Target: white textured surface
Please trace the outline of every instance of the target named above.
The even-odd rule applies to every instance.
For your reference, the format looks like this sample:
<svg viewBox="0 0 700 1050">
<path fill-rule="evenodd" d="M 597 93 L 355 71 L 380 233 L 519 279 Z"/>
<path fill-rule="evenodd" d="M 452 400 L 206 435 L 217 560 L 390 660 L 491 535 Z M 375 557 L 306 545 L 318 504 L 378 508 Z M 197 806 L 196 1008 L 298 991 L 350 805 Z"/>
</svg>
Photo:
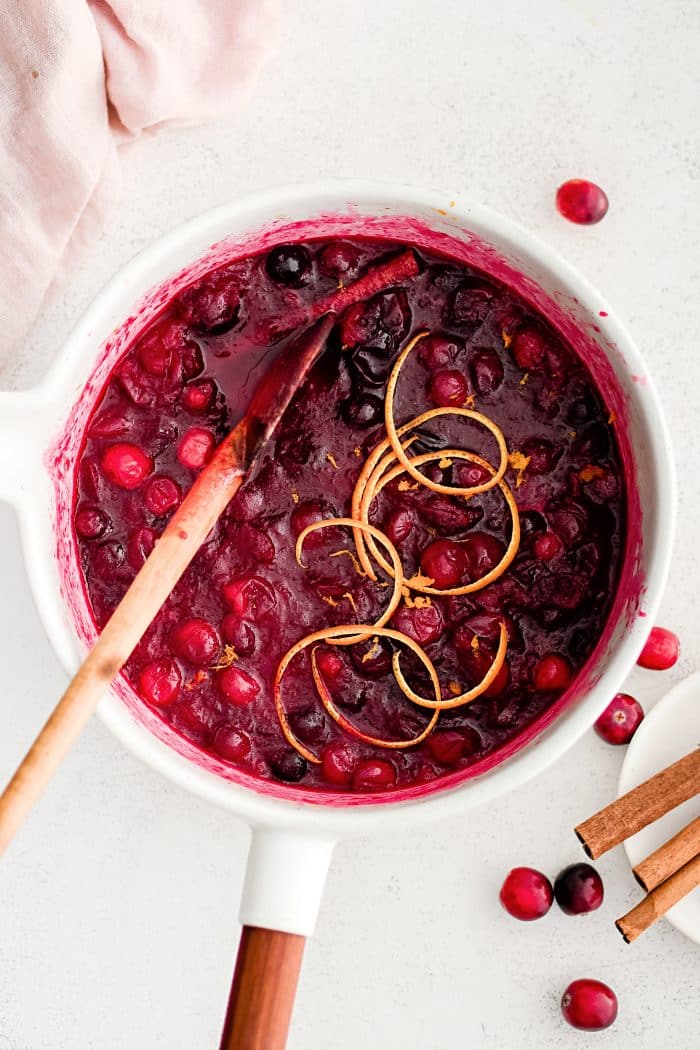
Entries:
<svg viewBox="0 0 700 1050">
<path fill-rule="evenodd" d="M 658 381 L 670 420 L 680 468 L 680 531 L 662 620 L 681 633 L 685 655 L 670 675 L 638 672 L 630 686 L 648 706 L 675 680 L 699 666 L 697 524 L 700 511 L 697 464 L 700 304 L 700 145 L 697 120 L 700 7 L 697 2 L 634 0 L 498 0 L 468 5 L 462 0 L 356 0 L 346 6 L 308 0 L 289 7 L 283 52 L 266 70 L 247 109 L 224 123 L 141 142 L 124 157 L 125 193 L 120 213 L 60 295 L 48 303 L 20 362 L 2 378 L 5 387 L 35 383 L 94 292 L 133 252 L 183 218 L 259 186 L 332 174 L 363 174 L 459 189 L 528 224 L 557 246 L 599 286 L 629 323 Z M 600 913 L 571 920 L 555 910 L 539 924 L 518 925 L 499 909 L 496 891 L 511 865 L 529 862 L 551 873 L 580 856 L 570 828 L 612 797 L 622 756 L 590 733 L 570 754 L 516 795 L 420 835 L 341 845 L 335 856 L 316 937 L 307 950 L 290 1050 L 443 1050 L 458 1047 L 498 1050 L 581 1048 L 593 1041 L 622 1050 L 689 1050 L 700 1042 L 697 950 L 663 922 L 633 947 L 625 947 L 611 923 L 637 896 L 621 850 L 599 862 L 608 895 Z M 0 1050 L 204 1050 L 215 1047 L 234 955 L 247 831 L 230 817 L 182 793 L 130 758 L 97 722 L 89 730 L 0 867 Z M 0 507 L 3 586 L 0 620 L 3 671 L 0 776 L 7 776 L 64 683 L 28 596 L 11 512 Z M 565 983 L 578 976 L 598 976 L 618 990 L 621 1014 L 613 1030 L 595 1037 L 576 1034 L 561 1022 L 557 1002 Z M 599 180 L 611 197 L 611 213 L 598 228 L 565 225 L 552 208 L 553 189 L 567 176 Z"/>
</svg>

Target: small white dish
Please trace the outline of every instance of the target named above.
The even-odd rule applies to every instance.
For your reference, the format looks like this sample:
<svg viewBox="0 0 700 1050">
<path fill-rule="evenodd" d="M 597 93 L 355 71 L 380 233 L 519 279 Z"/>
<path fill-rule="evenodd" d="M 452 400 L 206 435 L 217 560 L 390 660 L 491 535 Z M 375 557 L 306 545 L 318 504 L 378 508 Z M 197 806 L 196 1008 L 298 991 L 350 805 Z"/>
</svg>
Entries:
<svg viewBox="0 0 700 1050">
<path fill-rule="evenodd" d="M 700 673 L 695 673 L 674 687 L 662 698 L 645 718 L 629 744 L 621 772 L 618 789 L 622 795 L 680 758 L 700 744 Z M 700 814 L 700 796 L 696 796 L 625 841 L 624 846 L 631 868 L 662 845 Z M 666 917 L 673 926 L 690 939 L 700 945 L 700 886 L 668 911 Z"/>
</svg>

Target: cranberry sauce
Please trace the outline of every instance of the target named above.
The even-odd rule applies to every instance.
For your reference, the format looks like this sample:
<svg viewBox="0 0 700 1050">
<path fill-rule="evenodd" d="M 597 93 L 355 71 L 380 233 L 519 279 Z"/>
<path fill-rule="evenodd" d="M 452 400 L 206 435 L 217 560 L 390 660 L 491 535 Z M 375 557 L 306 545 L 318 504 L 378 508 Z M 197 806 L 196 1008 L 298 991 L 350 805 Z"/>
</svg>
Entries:
<svg viewBox="0 0 700 1050">
<path fill-rule="evenodd" d="M 583 363 L 528 304 L 505 287 L 449 259 L 420 252 L 419 272 L 340 312 L 326 350 L 288 410 L 263 459 L 229 506 L 131 658 L 124 672 L 138 695 L 182 736 L 225 762 L 259 777 L 330 791 L 372 791 L 421 783 L 472 765 L 511 740 L 559 698 L 593 649 L 610 609 L 625 544 L 624 481 L 611 418 Z M 486 692 L 469 704 L 442 712 L 431 736 L 410 750 L 390 750 L 362 742 L 327 716 L 313 685 L 309 649 L 291 662 L 281 692 L 292 731 L 321 762 L 314 765 L 287 744 L 271 694 L 276 669 L 286 651 L 310 632 L 333 624 L 371 623 L 381 615 L 391 591 L 384 573 L 376 584 L 359 572 L 351 532 L 340 526 L 309 534 L 301 566 L 295 561 L 295 539 L 306 525 L 322 518 L 349 516 L 352 491 L 366 457 L 385 434 L 383 416 L 387 377 L 402 346 L 421 327 L 430 331 L 404 362 L 393 403 L 397 426 L 434 406 L 469 406 L 489 417 L 505 435 L 511 463 L 505 477 L 520 510 L 521 540 L 516 558 L 504 575 L 480 591 L 399 607 L 390 625 L 421 644 L 438 671 L 444 698 L 480 683 L 495 656 L 501 620 L 509 632 L 506 662 Z M 405 245 L 354 239 L 282 246 L 224 267 L 178 294 L 117 364 L 89 421 L 77 476 L 75 527 L 87 592 L 98 628 L 105 624 L 189 486 L 227 430 L 242 416 L 258 377 L 317 304 L 366 273 L 368 267 L 406 251 Z M 373 504 L 370 518 L 397 547 L 407 577 L 421 571 L 441 588 L 482 576 L 500 561 L 510 538 L 511 516 L 498 487 L 466 499 L 437 493 L 404 477 L 387 484 Z M 392 671 L 392 640 L 371 638 L 358 646 L 319 645 L 317 666 L 336 706 L 366 735 L 394 741 L 418 736 L 431 715 L 398 690 Z M 410 454 L 462 447 L 498 465 L 496 442 L 485 428 L 460 416 L 441 415 L 419 429 Z M 480 467 L 437 457 L 424 471 L 434 481 L 465 488 L 479 483 Z M 419 686 L 422 674 L 405 664 Z"/>
</svg>

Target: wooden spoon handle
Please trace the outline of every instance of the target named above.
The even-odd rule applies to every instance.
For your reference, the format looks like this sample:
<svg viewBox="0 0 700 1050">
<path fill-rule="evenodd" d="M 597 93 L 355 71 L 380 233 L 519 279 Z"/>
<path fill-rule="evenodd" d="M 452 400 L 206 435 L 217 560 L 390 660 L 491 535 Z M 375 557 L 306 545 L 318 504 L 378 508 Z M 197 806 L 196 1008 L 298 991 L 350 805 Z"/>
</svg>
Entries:
<svg viewBox="0 0 700 1050">
<path fill-rule="evenodd" d="M 306 939 L 299 935 L 244 925 L 242 932 L 220 1046 L 220 1050 L 284 1050 L 286 1043 Z"/>
</svg>

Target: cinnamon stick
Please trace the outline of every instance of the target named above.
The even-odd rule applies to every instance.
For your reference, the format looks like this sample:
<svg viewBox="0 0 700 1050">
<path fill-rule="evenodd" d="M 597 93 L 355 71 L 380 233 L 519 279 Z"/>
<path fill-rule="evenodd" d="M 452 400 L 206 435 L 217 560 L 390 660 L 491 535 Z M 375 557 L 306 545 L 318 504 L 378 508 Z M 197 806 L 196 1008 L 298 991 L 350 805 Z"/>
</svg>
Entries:
<svg viewBox="0 0 700 1050">
<path fill-rule="evenodd" d="M 687 863 L 654 890 L 629 912 L 616 921 L 616 926 L 628 944 L 634 941 L 675 904 L 700 884 L 700 853 Z"/>
<path fill-rule="evenodd" d="M 312 317 L 318 317 L 328 312 L 339 314 L 349 306 L 372 297 L 390 287 L 418 275 L 421 266 L 413 249 L 408 249 L 384 261 L 370 266 L 362 276 L 315 304 L 312 309 Z"/>
<path fill-rule="evenodd" d="M 639 884 L 648 892 L 652 891 L 696 856 L 700 855 L 700 816 L 685 827 L 672 838 L 642 861 L 633 869 L 633 873 Z"/>
<path fill-rule="evenodd" d="M 700 793 L 700 748 L 696 748 L 690 753 L 635 788 L 576 827 L 575 832 L 589 857 L 595 859 L 651 823 L 672 809 Z"/>
</svg>

